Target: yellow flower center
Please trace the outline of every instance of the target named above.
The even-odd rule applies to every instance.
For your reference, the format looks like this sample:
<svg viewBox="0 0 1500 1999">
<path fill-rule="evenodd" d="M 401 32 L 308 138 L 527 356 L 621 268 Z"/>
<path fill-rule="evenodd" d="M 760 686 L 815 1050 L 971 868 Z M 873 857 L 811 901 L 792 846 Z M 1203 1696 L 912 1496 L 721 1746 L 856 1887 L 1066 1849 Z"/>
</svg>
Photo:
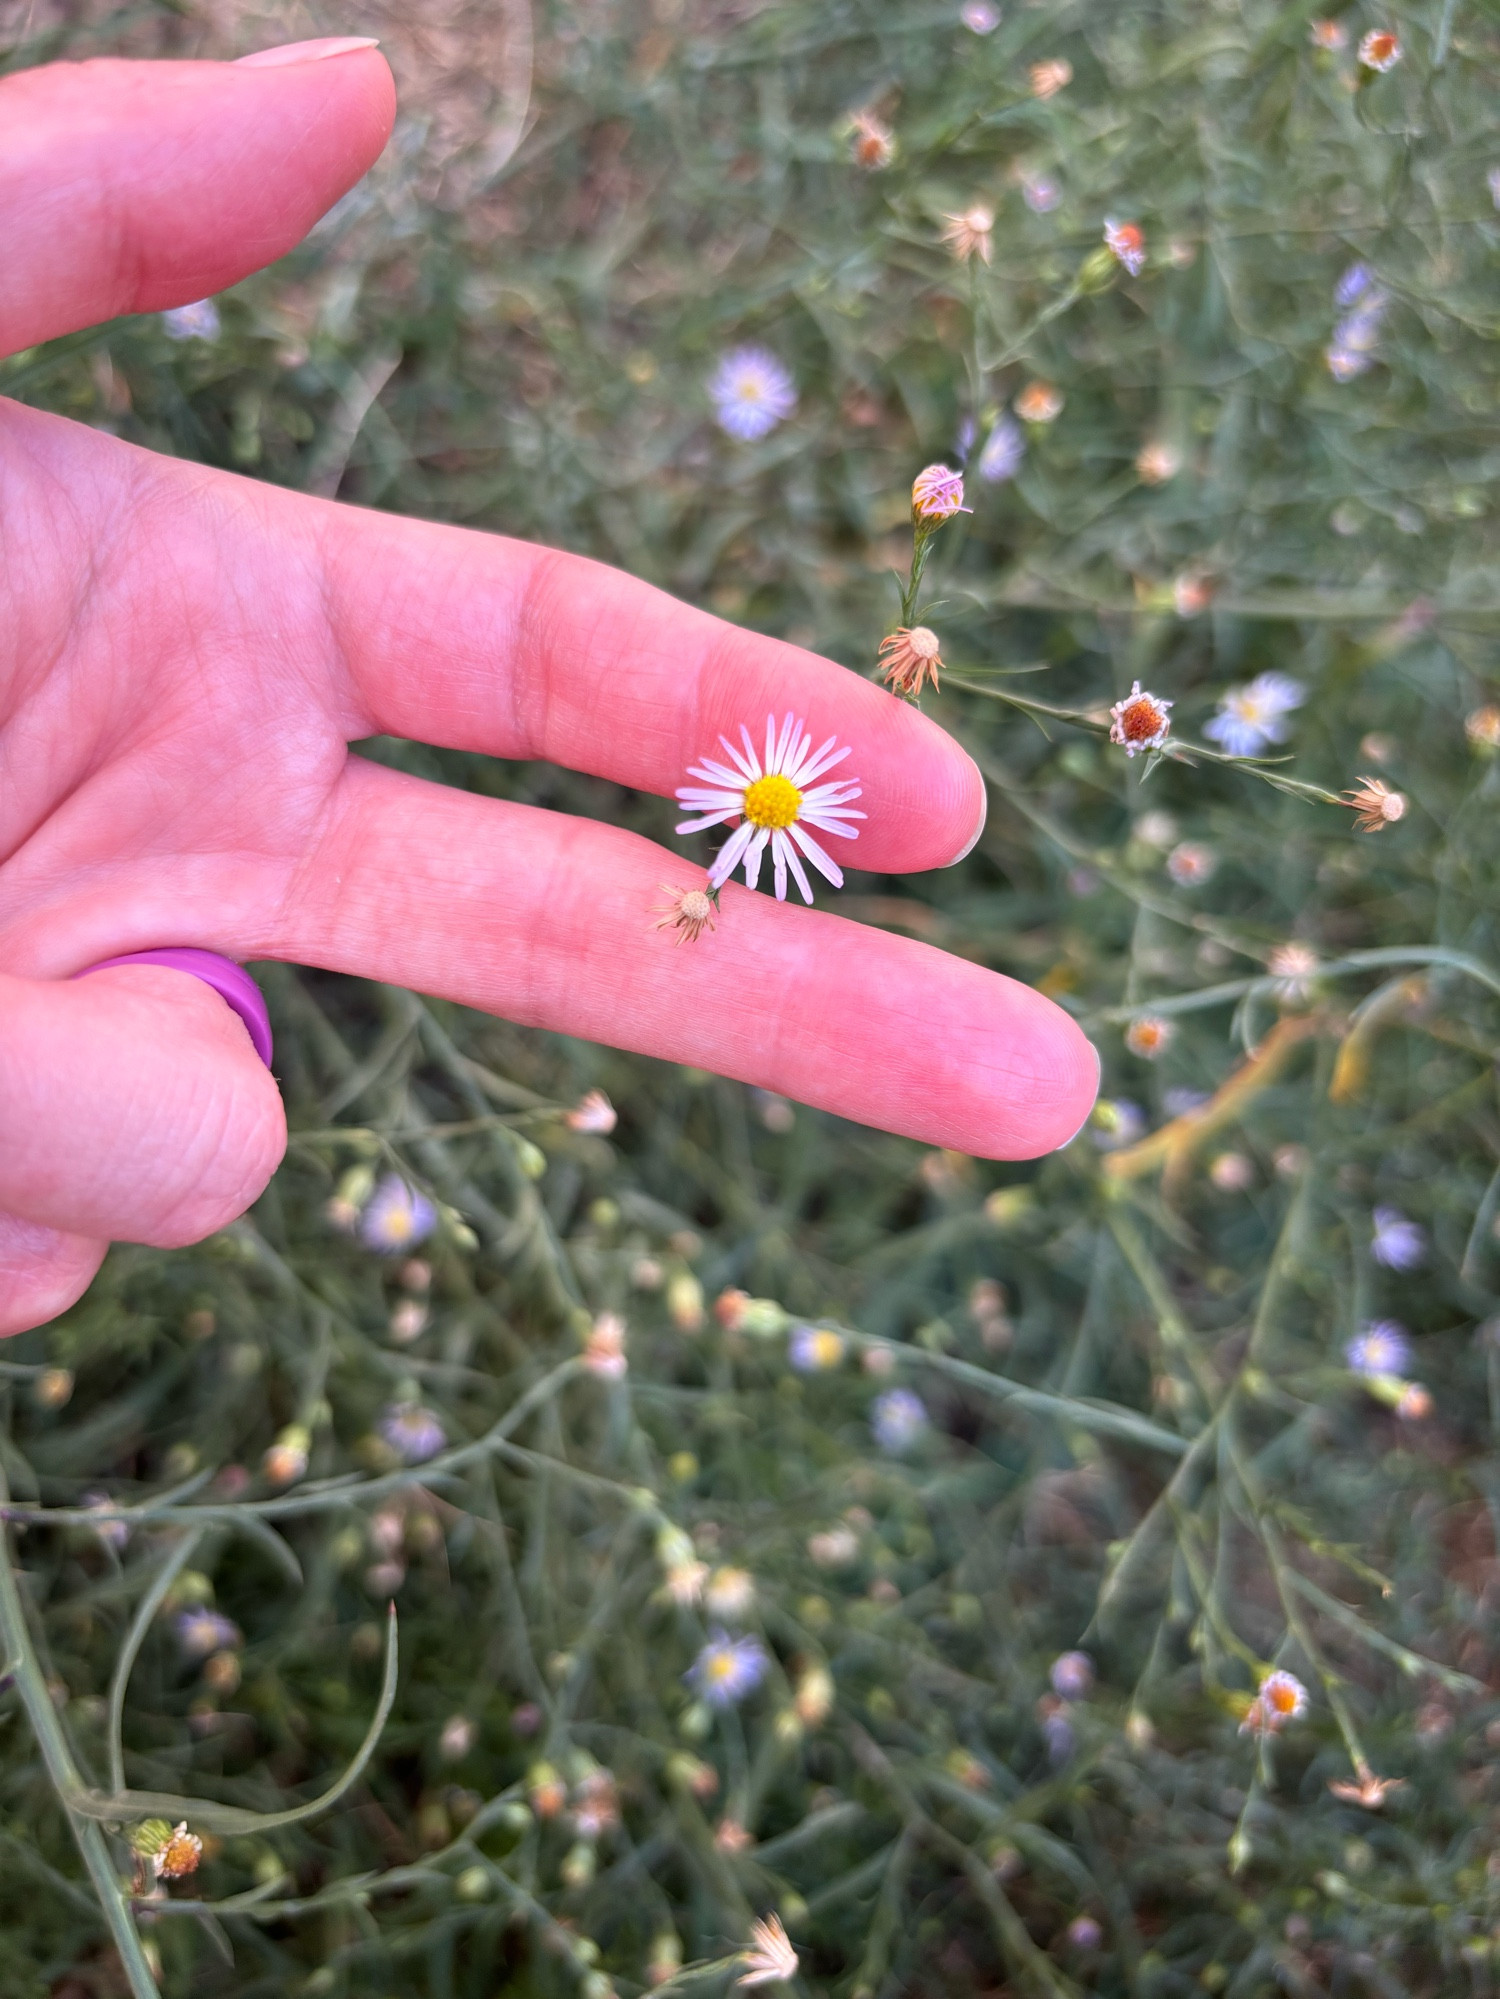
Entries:
<svg viewBox="0 0 1500 1999">
<path fill-rule="evenodd" d="M 782 774 L 770 774 L 755 780 L 745 790 L 743 805 L 744 816 L 756 826 L 765 829 L 782 829 L 797 821 L 802 801 L 802 792 Z"/>
</svg>

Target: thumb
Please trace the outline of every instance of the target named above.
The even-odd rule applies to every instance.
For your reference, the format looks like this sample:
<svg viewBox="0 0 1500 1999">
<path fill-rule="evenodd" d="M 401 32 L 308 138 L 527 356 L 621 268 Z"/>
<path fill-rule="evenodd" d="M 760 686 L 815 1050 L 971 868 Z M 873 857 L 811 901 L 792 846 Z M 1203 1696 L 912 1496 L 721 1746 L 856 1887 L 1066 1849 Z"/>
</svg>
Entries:
<svg viewBox="0 0 1500 1999">
<path fill-rule="evenodd" d="M 81 1296 L 97 1271 L 108 1246 L 106 1242 L 68 1234 L 0 1212 L 0 1337 L 38 1327 L 63 1311 Z"/>
<path fill-rule="evenodd" d="M 0 975 L 0 1214 L 75 1238 L 122 1239 L 169 1248 L 196 1241 L 238 1216 L 261 1192 L 285 1150 L 285 1121 L 278 1091 L 239 1017 L 201 980 L 160 966 L 126 964 L 68 982 L 41 982 Z M 60 1245 L 56 1256 L 79 1267 L 79 1245 Z M 0 1286 L 7 1280 L 4 1238 L 0 1233 Z"/>
</svg>

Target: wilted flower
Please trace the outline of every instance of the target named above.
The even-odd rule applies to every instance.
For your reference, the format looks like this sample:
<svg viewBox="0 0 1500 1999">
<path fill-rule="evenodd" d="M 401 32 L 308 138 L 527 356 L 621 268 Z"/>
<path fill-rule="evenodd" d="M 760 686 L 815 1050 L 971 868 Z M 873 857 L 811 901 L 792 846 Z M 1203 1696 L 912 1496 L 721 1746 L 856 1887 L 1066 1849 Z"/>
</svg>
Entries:
<svg viewBox="0 0 1500 1999">
<path fill-rule="evenodd" d="M 792 1980 L 797 1974 L 800 1959 L 788 1938 L 779 1916 L 773 1913 L 769 1917 L 753 1922 L 751 1930 L 751 1946 L 741 1954 L 746 1969 L 735 1983 L 740 1987 L 747 1988 Z"/>
<path fill-rule="evenodd" d="M 1133 1020 L 1126 1029 L 1124 1037 L 1125 1045 L 1130 1052 L 1145 1059 L 1154 1060 L 1162 1054 L 1175 1036 L 1176 1026 L 1167 1019 L 1152 1015 L 1142 1015 Z"/>
<path fill-rule="evenodd" d="M 1031 91 L 1034 96 L 1044 101 L 1054 96 L 1071 82 L 1073 74 L 1072 65 L 1064 58 L 1056 58 L 1035 63 L 1030 67 L 1029 76 Z"/>
<path fill-rule="evenodd" d="M 271 1484 L 280 1487 L 291 1485 L 304 1476 L 308 1467 L 311 1438 L 303 1425 L 292 1425 L 282 1430 L 264 1454 L 262 1461 L 262 1471 Z"/>
<path fill-rule="evenodd" d="M 446 1434 L 440 1420 L 434 1412 L 416 1404 L 401 1403 L 390 1405 L 378 1424 L 378 1433 L 388 1446 L 407 1464 L 423 1463 L 437 1455 L 446 1444 Z"/>
<path fill-rule="evenodd" d="M 1180 886 L 1196 886 L 1210 879 L 1217 867 L 1217 858 L 1212 848 L 1202 843 L 1182 842 L 1167 857 L 1166 865 L 1170 878 Z"/>
<path fill-rule="evenodd" d="M 1174 610 L 1178 616 L 1185 619 L 1199 615 L 1209 606 L 1214 594 L 1213 580 L 1200 571 L 1185 571 L 1174 578 L 1172 589 Z"/>
<path fill-rule="evenodd" d="M 1069 1942 L 1077 1949 L 1091 1951 L 1098 1948 L 1103 1936 L 1102 1926 L 1092 1917 L 1085 1914 L 1077 1917 L 1069 1924 L 1067 1934 Z"/>
<path fill-rule="evenodd" d="M 1002 17 L 1000 9 L 989 0 L 965 0 L 960 16 L 964 25 L 976 35 L 985 36 L 993 32 L 998 26 Z"/>
<path fill-rule="evenodd" d="M 704 1605 L 714 1617 L 729 1621 L 741 1621 L 754 1606 L 756 1597 L 754 1578 L 746 1569 L 726 1565 L 715 1569 L 709 1578 L 704 1593 Z"/>
<path fill-rule="evenodd" d="M 366 1246 L 385 1254 L 402 1254 L 427 1238 L 436 1226 L 437 1212 L 432 1202 L 396 1174 L 388 1174 L 381 1179 L 359 1219 L 359 1235 Z"/>
<path fill-rule="evenodd" d="M 920 1398 L 911 1389 L 895 1388 L 878 1397 L 873 1407 L 871 1425 L 875 1440 L 881 1449 L 893 1455 L 899 1455 L 910 1449 L 922 1436 L 928 1425 L 927 1411 Z"/>
<path fill-rule="evenodd" d="M 863 110 L 853 115 L 851 144 L 855 164 L 867 171 L 877 171 L 889 165 L 896 151 L 892 129 L 871 110 Z"/>
<path fill-rule="evenodd" d="M 1312 981 L 1320 966 L 1320 961 L 1315 951 L 1301 941 L 1288 941 L 1273 948 L 1267 958 L 1267 970 L 1278 981 L 1275 989 L 1278 997 L 1289 1004 L 1301 1003 L 1309 997 Z"/>
<path fill-rule="evenodd" d="M 666 884 L 659 884 L 660 889 L 671 899 L 663 910 L 658 904 L 659 918 L 654 927 L 658 929 L 672 929 L 678 932 L 673 942 L 679 945 L 683 941 L 696 941 L 705 929 L 712 931 L 715 927 L 717 913 L 714 900 L 706 890 L 698 888 L 681 888 Z"/>
<path fill-rule="evenodd" d="M 1017 414 L 1028 423 L 1049 424 L 1060 414 L 1065 402 L 1064 396 L 1053 384 L 1040 380 L 1034 380 L 1026 385 L 1015 398 L 1014 405 Z"/>
<path fill-rule="evenodd" d="M 1306 1688 L 1295 1675 L 1283 1670 L 1275 1670 L 1263 1678 L 1241 1724 L 1240 1733 L 1274 1734 L 1288 1722 L 1298 1719 L 1306 1713 L 1309 1702 Z"/>
<path fill-rule="evenodd" d="M 534 1814 L 541 1819 L 553 1819 L 562 1811 L 567 1799 L 566 1786 L 554 1766 L 546 1762 L 538 1762 L 530 1767 L 526 1776 L 526 1790 L 527 1800 Z"/>
<path fill-rule="evenodd" d="M 618 1825 L 620 1819 L 618 1792 L 612 1772 L 597 1766 L 585 1774 L 577 1786 L 572 1811 L 575 1827 L 583 1839 L 596 1840 Z"/>
<path fill-rule="evenodd" d="M 895 692 L 915 698 L 919 697 L 928 679 L 937 688 L 942 664 L 939 639 L 928 627 L 898 628 L 883 640 L 878 650 L 881 668 L 888 686 Z"/>
<path fill-rule="evenodd" d="M 1465 719 L 1465 732 L 1471 744 L 1478 749 L 1488 750 L 1500 747 L 1500 707 L 1488 705 L 1473 710 Z"/>
<path fill-rule="evenodd" d="M 181 342 L 195 339 L 211 342 L 219 337 L 221 329 L 220 313 L 213 299 L 205 299 L 164 311 L 161 315 L 163 330 L 170 339 Z"/>
<path fill-rule="evenodd" d="M 1025 174 L 1020 181 L 1022 198 L 1029 210 L 1040 215 L 1053 212 L 1061 203 L 1062 193 L 1060 185 L 1049 176 L 1037 174 Z"/>
<path fill-rule="evenodd" d="M 1013 477 L 1024 459 L 1027 447 L 1024 433 L 1011 417 L 1003 415 L 992 429 L 981 450 L 975 468 L 980 479 L 989 484 L 999 484 Z"/>
<path fill-rule="evenodd" d="M 1412 1359 L 1411 1345 L 1403 1327 L 1397 1321 L 1387 1320 L 1372 1323 L 1345 1345 L 1345 1357 L 1350 1370 L 1363 1377 L 1404 1376 Z"/>
<path fill-rule="evenodd" d="M 444 1724 L 439 1737 L 439 1752 L 444 1760 L 452 1762 L 460 1761 L 469 1754 L 477 1737 L 476 1727 L 471 1718 L 461 1714 L 450 1717 Z"/>
<path fill-rule="evenodd" d="M 1395 1405 L 1396 1414 L 1399 1418 L 1409 1421 L 1423 1421 L 1429 1418 L 1433 1411 L 1433 1399 L 1426 1387 L 1416 1382 L 1407 1382 L 1403 1386 Z"/>
<path fill-rule="evenodd" d="M 1383 1778 L 1376 1775 L 1367 1764 L 1361 1763 L 1356 1766 L 1356 1782 L 1330 1781 L 1328 1787 L 1332 1795 L 1344 1802 L 1354 1803 L 1370 1810 L 1377 1810 L 1381 1808 L 1389 1791 L 1402 1785 L 1406 1781 L 1398 1778 Z"/>
<path fill-rule="evenodd" d="M 1340 21 L 1329 18 L 1319 18 L 1310 23 L 1310 37 L 1315 47 L 1331 52 L 1337 52 L 1347 46 L 1347 32 Z"/>
<path fill-rule="evenodd" d="M 798 400 L 793 377 L 783 364 L 769 351 L 757 346 L 745 346 L 724 353 L 707 387 L 719 427 L 740 441 L 759 440 L 792 414 Z"/>
<path fill-rule="evenodd" d="M 1083 1651 L 1073 1650 L 1059 1655 L 1050 1668 L 1049 1679 L 1055 1693 L 1066 1700 L 1078 1700 L 1087 1696 L 1094 1682 L 1094 1667 L 1090 1655 Z"/>
<path fill-rule="evenodd" d="M 1145 264 L 1146 252 L 1143 232 L 1137 223 L 1106 220 L 1103 234 L 1106 246 L 1120 264 L 1132 275 L 1139 275 Z"/>
<path fill-rule="evenodd" d="M 595 1318 L 585 1344 L 584 1361 L 589 1370 L 602 1379 L 616 1381 L 623 1379 L 627 1371 L 628 1363 L 625 1351 L 626 1328 L 624 1320 L 614 1313 L 604 1312 Z"/>
<path fill-rule="evenodd" d="M 735 1855 L 748 1851 L 755 1844 L 754 1835 L 739 1821 L 726 1815 L 714 1829 L 714 1846 L 724 1854 Z"/>
<path fill-rule="evenodd" d="M 1125 749 L 1127 756 L 1132 757 L 1140 751 L 1158 748 L 1165 742 L 1170 730 L 1170 710 L 1174 704 L 1142 689 L 1138 680 L 1133 683 L 1130 694 L 1111 708 L 1110 741 Z"/>
<path fill-rule="evenodd" d="M 1101 1150 L 1110 1151 L 1120 1149 L 1134 1143 L 1144 1133 L 1146 1122 L 1144 1114 L 1139 1106 L 1129 1100 L 1119 1099 L 1100 1099 L 1096 1103 L 1090 1119 L 1093 1142 Z"/>
<path fill-rule="evenodd" d="M 1376 29 L 1366 33 L 1359 44 L 1358 59 L 1363 66 L 1378 73 L 1386 73 L 1401 60 L 1403 52 L 1399 39 L 1393 31 Z"/>
<path fill-rule="evenodd" d="M 565 1123 L 575 1132 L 607 1136 L 616 1128 L 617 1115 L 608 1097 L 602 1090 L 596 1088 L 587 1091 L 580 1101 L 566 1116 Z"/>
<path fill-rule="evenodd" d="M 1373 1210 L 1373 1234 L 1371 1253 L 1375 1260 L 1385 1267 L 1400 1272 L 1408 1271 L 1419 1266 L 1425 1260 L 1426 1234 L 1422 1227 L 1393 1207 L 1379 1206 Z"/>
<path fill-rule="evenodd" d="M 1216 1156 L 1210 1164 L 1209 1176 L 1212 1183 L 1220 1192 L 1235 1193 L 1246 1191 L 1253 1182 L 1254 1172 L 1252 1163 L 1244 1154 L 1234 1151 L 1227 1151 Z"/>
<path fill-rule="evenodd" d="M 820 1726 L 832 1711 L 836 1691 L 833 1677 L 823 1665 L 812 1665 L 799 1677 L 794 1692 L 794 1706 L 798 1717 L 805 1726 L 812 1728 Z"/>
<path fill-rule="evenodd" d="M 1304 703 L 1307 694 L 1304 685 L 1290 676 L 1273 670 L 1261 674 L 1248 684 L 1229 689 L 1221 698 L 1218 713 L 1204 726 L 1204 736 L 1220 743 L 1227 755 L 1242 757 L 1257 756 L 1267 745 L 1285 742 L 1290 730 L 1285 717 Z"/>
<path fill-rule="evenodd" d="M 1180 452 L 1171 444 L 1160 441 L 1148 441 L 1141 448 L 1136 457 L 1135 466 L 1138 475 L 1145 484 L 1155 485 L 1169 481 L 1180 471 L 1182 463 Z"/>
<path fill-rule="evenodd" d="M 841 1364 L 846 1350 L 843 1336 L 831 1329 L 799 1324 L 792 1329 L 788 1346 L 789 1364 L 799 1373 L 811 1373 L 832 1370 Z"/>
<path fill-rule="evenodd" d="M 972 511 L 963 506 L 964 487 L 962 474 L 941 463 L 927 465 L 914 479 L 911 494 L 911 508 L 914 525 L 929 528 L 947 521 L 957 513 Z"/>
<path fill-rule="evenodd" d="M 993 210 L 981 203 L 974 203 L 966 210 L 953 214 L 944 214 L 941 238 L 958 261 L 963 262 L 975 257 L 988 264 L 992 256 Z"/>
<path fill-rule="evenodd" d="M 836 888 L 843 885 L 843 872 L 806 830 L 807 824 L 842 838 L 856 839 L 858 829 L 845 822 L 866 817 L 851 806 L 862 790 L 856 781 L 813 782 L 852 753 L 830 736 L 816 752 L 800 718 L 787 713 L 778 733 L 775 718 L 768 716 L 763 767 L 745 727 L 741 725 L 743 753 L 719 736 L 731 768 L 708 757 L 688 771 L 702 783 L 677 789 L 678 803 L 701 816 L 678 823 L 678 834 L 695 833 L 737 818 L 743 820 L 714 860 L 709 886 L 718 890 L 742 863 L 748 887 L 755 888 L 768 844 L 772 855 L 777 900 L 785 900 L 788 869 L 809 906 L 814 899 L 798 848 Z"/>
<path fill-rule="evenodd" d="M 696 1604 L 700 1600 L 709 1571 L 708 1564 L 690 1555 L 668 1565 L 665 1574 L 665 1586 L 668 1594 L 676 1604 L 686 1607 Z"/>
<path fill-rule="evenodd" d="M 229 1618 L 206 1606 L 199 1606 L 180 1611 L 174 1619 L 175 1632 L 184 1653 L 189 1659 L 201 1660 L 216 1652 L 238 1648 L 244 1642 L 239 1629 Z"/>
<path fill-rule="evenodd" d="M 1389 787 L 1377 777 L 1367 776 L 1361 778 L 1354 788 L 1342 794 L 1343 801 L 1354 811 L 1359 831 L 1376 832 L 1404 817 L 1407 809 L 1407 800 L 1402 793 Z"/>
<path fill-rule="evenodd" d="M 762 1682 L 770 1665 L 770 1655 L 759 1639 L 751 1636 L 732 1638 L 722 1629 L 717 1629 L 702 1649 L 686 1677 L 701 1697 L 712 1707 L 723 1708 L 738 1704 Z"/>
</svg>

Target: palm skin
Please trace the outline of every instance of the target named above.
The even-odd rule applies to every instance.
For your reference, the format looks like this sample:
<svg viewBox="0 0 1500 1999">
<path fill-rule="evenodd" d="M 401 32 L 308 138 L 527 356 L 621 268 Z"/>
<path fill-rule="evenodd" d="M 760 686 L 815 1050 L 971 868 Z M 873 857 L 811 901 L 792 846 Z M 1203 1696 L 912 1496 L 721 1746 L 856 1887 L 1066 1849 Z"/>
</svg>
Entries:
<svg viewBox="0 0 1500 1999">
<path fill-rule="evenodd" d="M 69 980 L 96 960 L 170 942 L 390 980 L 528 1022 L 715 1069 L 892 1130 L 985 1156 L 1030 1157 L 1068 1140 L 1087 1113 L 1098 1080 L 1094 1051 L 1062 1012 L 1024 987 L 911 942 L 730 886 L 715 933 L 681 950 L 651 924 L 660 881 L 700 882 L 701 871 L 624 831 L 423 783 L 351 755 L 349 743 L 377 733 L 567 765 L 667 796 L 718 735 L 790 710 L 855 747 L 848 766 L 865 787 L 856 865 L 886 872 L 946 865 L 968 849 L 983 823 L 983 786 L 970 759 L 926 718 L 834 664 L 721 623 L 600 565 L 504 539 L 361 512 L 144 453 L 91 430 L 0 400 L 0 1253 L 0 1333 L 40 1324 L 80 1295 L 111 1239 L 181 1245 L 222 1226 L 259 1195 L 286 1143 L 280 1099 L 238 1020 L 208 988 L 177 972 L 134 965 Z M 369 166 L 389 135 L 394 91 L 378 53 L 312 53 L 272 66 L 95 63 L 27 72 L 0 84 L 0 202 L 11 264 L 0 310 L 0 354 L 125 311 L 159 309 L 213 293 L 282 253 Z"/>
</svg>

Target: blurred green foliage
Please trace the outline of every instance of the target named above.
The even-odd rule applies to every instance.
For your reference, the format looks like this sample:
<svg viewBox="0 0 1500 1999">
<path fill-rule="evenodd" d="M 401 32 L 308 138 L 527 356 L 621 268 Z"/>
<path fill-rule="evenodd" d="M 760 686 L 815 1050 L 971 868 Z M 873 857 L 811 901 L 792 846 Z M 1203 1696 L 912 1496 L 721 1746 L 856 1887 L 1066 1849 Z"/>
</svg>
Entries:
<svg viewBox="0 0 1500 1999">
<path fill-rule="evenodd" d="M 1495 627 L 1497 15 L 1474 0 L 1343 12 L 1321 48 L 1305 4 L 1015 5 L 981 34 L 945 5 L 620 3 L 348 16 L 0 7 L 9 67 L 93 53 L 220 54 L 316 31 L 384 33 L 405 102 L 390 154 L 294 257 L 221 300 L 218 338 L 174 341 L 158 319 L 120 323 L 0 367 L 0 388 L 141 443 L 303 488 L 580 548 L 867 673 L 896 608 L 912 473 L 985 443 L 1034 381 L 1061 393 L 1010 479 L 969 478 L 972 513 L 935 545 L 925 608 L 949 666 L 930 707 L 991 778 L 990 827 L 964 866 L 932 880 L 853 879 L 840 907 L 1036 982 L 1074 1009 L 1104 1050 L 1108 1109 L 1060 1156 L 1018 1168 L 929 1153 L 743 1088 L 317 973 L 265 966 L 294 1144 L 256 1212 L 197 1251 L 118 1251 L 83 1304 L 0 1359 L 1 1446 L 32 1651 L 86 1782 L 109 1784 L 111 1679 L 129 1634 L 123 1770 L 133 1790 L 204 1799 L 205 1866 L 134 1916 L 164 1993 L 630 1996 L 684 1963 L 675 1991 L 725 1987 L 754 1913 L 781 1912 L 812 1994 L 1487 1993 L 1497 1951 L 1497 1292 Z M 0 1698 L 0 1996 L 117 1994 L 122 1978 L 13 1684 Z M 1304 684 L 1285 764 L 1124 758 L 1099 721 L 1137 678 L 1174 703 L 1174 740 L 1195 743 L 1226 688 L 1272 670 Z M 382 742 L 369 752 L 445 781 L 621 821 L 671 843 L 669 804 L 575 775 Z M 704 384 L 724 347 L 765 344 L 797 377 L 795 416 L 753 445 L 716 430 Z M 390 1170 L 441 1206 L 420 1261 L 374 1254 L 336 1224 Z M 333 1784 L 377 1713 L 386 1599 L 395 1594 L 401 1679 L 372 1761 L 326 1814 L 246 1833 L 215 1808 L 282 1813 Z M 716 1622 L 763 1636 L 772 1665 L 742 1704 L 711 1712 L 683 1679 Z M 1403 1323 L 1432 1412 L 1346 1366 L 1345 1343 L 1378 1320 Z M 1273 1662 L 1307 1682 L 1307 1716 L 1258 1741 L 1238 1724 Z M 435 1412 L 452 1455 L 402 1469 L 376 1426 L 401 1403 Z M 1378 834 L 1323 800 L 1370 772 L 1408 802 Z M 871 1410 L 906 1385 L 930 1420 L 904 1453 L 876 1447 Z M 188 1658 L 173 1614 L 207 1599 L 239 1629 L 205 1661 Z M 1420 1261 L 1391 1269 L 1371 1256 L 1378 1207 L 1421 1225 Z M 601 1311 L 626 1320 L 626 1375 L 591 1370 L 583 1347 Z M 789 1324 L 845 1328 L 836 1366 L 798 1371 Z M 1107 218 L 1141 226 L 1147 265 L 1133 278 L 1099 254 Z M 889 165 L 856 165 L 849 121 L 866 110 L 895 133 Z M 990 212 L 992 257 L 954 258 L 944 218 Z M 599 1086 L 620 1112 L 612 1136 L 571 1129 L 563 1114 Z M 1051 1662 L 1081 1644 L 1097 1666 L 1092 1688 L 1053 1692 Z M 1360 68 L 1359 37 L 1389 25 L 1404 51 L 1388 75 Z M 1365 1764 L 1400 1783 L 1376 1806 L 1331 1794 Z M 1174 1028 L 1150 1062 L 1121 1039 L 1142 1015 Z M 128 1541 L 77 1517 L 103 1494 L 127 1509 Z M 309 1465 L 283 1486 L 263 1466 L 277 1441 Z M 1061 59 L 1071 80 L 1038 96 L 1029 66 Z"/>
</svg>

